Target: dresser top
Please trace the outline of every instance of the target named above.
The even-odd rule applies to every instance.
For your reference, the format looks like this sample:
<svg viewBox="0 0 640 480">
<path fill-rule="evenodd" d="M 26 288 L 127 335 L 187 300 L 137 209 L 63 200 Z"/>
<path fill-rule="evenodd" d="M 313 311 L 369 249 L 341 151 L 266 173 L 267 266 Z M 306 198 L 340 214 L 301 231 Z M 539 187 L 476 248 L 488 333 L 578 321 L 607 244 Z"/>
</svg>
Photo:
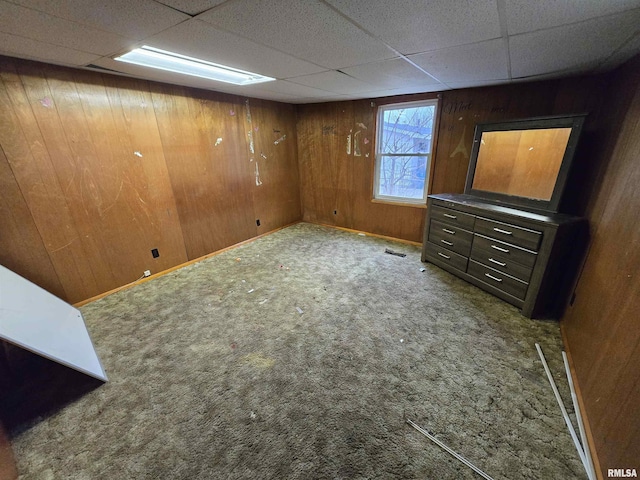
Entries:
<svg viewBox="0 0 640 480">
<path fill-rule="evenodd" d="M 494 213 L 517 217 L 527 220 L 541 223 L 558 225 L 575 222 L 584 221 L 579 217 L 560 213 L 550 214 L 538 213 L 531 211 L 498 205 L 491 203 L 468 194 L 431 194 L 428 198 L 455 204 L 456 206 L 475 208 Z"/>
</svg>

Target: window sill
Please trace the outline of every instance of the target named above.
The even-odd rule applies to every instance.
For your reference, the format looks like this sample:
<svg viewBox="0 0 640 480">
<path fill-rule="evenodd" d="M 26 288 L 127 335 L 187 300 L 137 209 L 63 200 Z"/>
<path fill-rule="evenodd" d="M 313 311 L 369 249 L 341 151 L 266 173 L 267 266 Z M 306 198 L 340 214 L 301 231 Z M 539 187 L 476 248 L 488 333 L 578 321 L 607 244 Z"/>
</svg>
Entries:
<svg viewBox="0 0 640 480">
<path fill-rule="evenodd" d="M 373 203 L 377 203 L 390 205 L 404 207 L 410 207 L 426 209 L 427 207 L 426 203 L 414 203 L 398 201 L 393 201 L 385 199 L 377 199 L 375 198 L 370 201 Z"/>
</svg>

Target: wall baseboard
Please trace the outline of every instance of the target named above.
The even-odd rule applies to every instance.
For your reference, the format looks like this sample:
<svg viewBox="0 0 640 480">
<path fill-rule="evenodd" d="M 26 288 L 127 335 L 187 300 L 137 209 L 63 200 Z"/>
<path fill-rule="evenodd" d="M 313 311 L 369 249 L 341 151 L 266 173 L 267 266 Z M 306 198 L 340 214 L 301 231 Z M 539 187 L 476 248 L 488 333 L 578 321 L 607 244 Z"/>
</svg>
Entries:
<svg viewBox="0 0 640 480">
<path fill-rule="evenodd" d="M 339 226 L 326 224 L 318 222 L 306 221 L 304 223 L 308 223 L 336 229 L 352 233 L 359 234 L 363 234 L 367 236 L 388 240 L 392 241 L 421 247 L 422 243 L 389 236 L 362 231 Z"/>
<path fill-rule="evenodd" d="M 300 220 L 299 220 L 277 228 L 235 244 L 197 258 L 183 263 L 157 273 L 140 279 L 82 301 L 73 304 L 73 306 L 77 308 L 110 295 L 162 276 L 182 268 L 202 261 L 238 247 L 252 242 L 258 239 L 276 232 L 283 229 L 301 222 Z"/>
<path fill-rule="evenodd" d="M 598 480 L 604 480 L 604 478 L 600 465 L 591 428 L 580 387 L 579 380 L 576 373 L 568 341 L 564 327 L 561 321 L 560 328 L 563 342 L 567 356 L 572 376 L 577 399 L 581 413 L 583 424 L 587 439 L 587 443 L 586 448 L 588 448 L 592 458 L 593 464 Z"/>
</svg>

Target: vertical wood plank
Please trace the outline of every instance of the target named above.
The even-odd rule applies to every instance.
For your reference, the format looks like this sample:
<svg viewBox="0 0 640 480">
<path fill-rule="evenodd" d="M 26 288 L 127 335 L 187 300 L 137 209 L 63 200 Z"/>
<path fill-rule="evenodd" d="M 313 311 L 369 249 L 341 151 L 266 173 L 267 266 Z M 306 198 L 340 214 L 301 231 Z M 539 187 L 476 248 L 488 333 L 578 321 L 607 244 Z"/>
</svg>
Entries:
<svg viewBox="0 0 640 480">
<path fill-rule="evenodd" d="M 2 149 L 0 148 L 0 201 L 0 225 L 2 225 L 2 232 L 0 236 L 0 264 L 24 277 L 43 288 L 60 297 L 64 297 L 65 293 L 42 240 L 29 209 Z"/>
<path fill-rule="evenodd" d="M 13 64 L 4 59 L 1 64 L 3 82 L 0 91 L 0 109 L 4 113 L 0 117 L 0 141 L 41 236 L 64 289 L 66 299 L 71 302 L 90 297 L 99 290 L 91 265 L 90 257 L 84 249 L 51 157 L 71 157 L 62 130 L 56 129 L 54 144 L 47 144 L 43 130 L 52 129 L 59 125 L 56 110 L 42 76 L 36 76 L 25 73 L 20 79 Z M 46 116 L 51 122 L 38 123 L 38 117 Z M 27 90 L 35 98 L 33 104 L 28 97 Z"/>
</svg>

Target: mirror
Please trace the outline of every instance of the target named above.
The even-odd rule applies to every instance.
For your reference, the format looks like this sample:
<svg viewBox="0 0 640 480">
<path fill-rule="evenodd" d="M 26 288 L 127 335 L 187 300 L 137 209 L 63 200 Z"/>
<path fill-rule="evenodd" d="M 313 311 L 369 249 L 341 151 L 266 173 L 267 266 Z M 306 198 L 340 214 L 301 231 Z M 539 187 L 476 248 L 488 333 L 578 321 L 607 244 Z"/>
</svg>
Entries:
<svg viewBox="0 0 640 480">
<path fill-rule="evenodd" d="M 482 197 L 495 202 L 553 212 L 557 211 L 582 125 L 585 116 L 571 116 L 569 117 L 550 117 L 491 124 L 482 124 L 477 126 L 467 179 L 465 193 Z"/>
</svg>

